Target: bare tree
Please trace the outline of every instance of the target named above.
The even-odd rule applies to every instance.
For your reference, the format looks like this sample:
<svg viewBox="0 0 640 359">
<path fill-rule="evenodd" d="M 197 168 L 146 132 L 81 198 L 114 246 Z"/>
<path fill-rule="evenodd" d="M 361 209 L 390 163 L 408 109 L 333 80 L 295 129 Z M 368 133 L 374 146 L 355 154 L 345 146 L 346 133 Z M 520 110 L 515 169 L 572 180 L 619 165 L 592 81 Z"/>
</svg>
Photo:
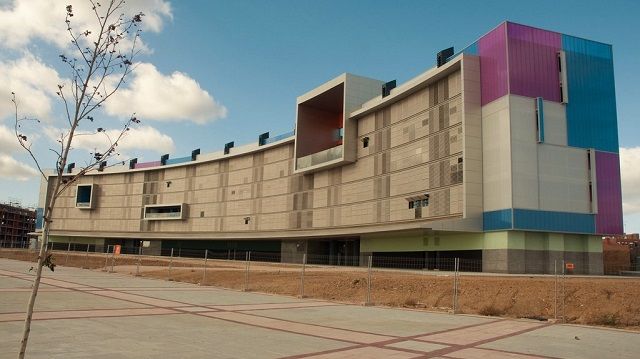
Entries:
<svg viewBox="0 0 640 359">
<path fill-rule="evenodd" d="M 38 254 L 34 283 L 28 303 L 19 357 L 24 358 L 29 337 L 33 312 L 44 265 L 52 270 L 56 267 L 48 250 L 49 236 L 52 220 L 52 214 L 59 196 L 87 172 L 104 167 L 108 160 L 116 156 L 118 143 L 127 133 L 133 125 L 141 122 L 133 115 L 127 119 L 116 136 L 97 126 L 93 116 L 120 87 L 133 70 L 133 59 L 138 53 L 140 30 L 139 25 L 144 14 L 124 15 L 124 0 L 107 0 L 104 5 L 94 0 L 89 0 L 93 12 L 90 16 L 96 21 L 95 29 L 74 29 L 71 24 L 74 13 L 71 5 L 66 6 L 66 16 L 65 21 L 74 56 L 60 55 L 60 58 L 70 72 L 69 84 L 59 84 L 56 94 L 64 106 L 67 121 L 57 141 L 57 147 L 49 149 L 56 155 L 55 173 L 46 174 L 40 159 L 34 151 L 25 131 L 29 124 L 40 124 L 38 119 L 19 117 L 19 103 L 14 93 L 12 100 L 15 107 L 15 134 L 20 144 L 29 154 L 49 188 L 44 208 L 42 236 Z M 75 172 L 64 174 L 70 152 L 73 148 L 75 137 L 88 134 L 105 136 L 107 140 L 105 148 L 90 154 L 89 160 Z M 83 125 L 90 129 L 82 131 Z"/>
</svg>

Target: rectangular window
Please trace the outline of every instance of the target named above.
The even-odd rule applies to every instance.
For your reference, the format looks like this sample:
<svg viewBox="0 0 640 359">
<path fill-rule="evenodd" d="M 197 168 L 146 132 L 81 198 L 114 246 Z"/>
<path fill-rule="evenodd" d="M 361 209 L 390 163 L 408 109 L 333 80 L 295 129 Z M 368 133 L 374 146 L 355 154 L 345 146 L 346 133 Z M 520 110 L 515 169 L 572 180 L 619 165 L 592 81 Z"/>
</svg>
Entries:
<svg viewBox="0 0 640 359">
<path fill-rule="evenodd" d="M 557 52 L 558 60 L 559 81 L 560 87 L 561 103 L 568 103 L 569 96 L 568 91 L 568 83 L 566 67 L 566 53 L 563 51 Z"/>
<path fill-rule="evenodd" d="M 542 97 L 537 97 L 535 101 L 536 118 L 537 130 L 537 143 L 544 143 L 544 102 Z"/>
<path fill-rule="evenodd" d="M 367 148 L 369 145 L 369 137 L 364 137 L 362 140 L 363 144 L 363 148 Z"/>
<path fill-rule="evenodd" d="M 93 209 L 94 200 L 93 202 L 94 184 L 79 184 L 77 186 L 76 199 L 76 203 L 75 207 L 81 209 Z"/>
</svg>

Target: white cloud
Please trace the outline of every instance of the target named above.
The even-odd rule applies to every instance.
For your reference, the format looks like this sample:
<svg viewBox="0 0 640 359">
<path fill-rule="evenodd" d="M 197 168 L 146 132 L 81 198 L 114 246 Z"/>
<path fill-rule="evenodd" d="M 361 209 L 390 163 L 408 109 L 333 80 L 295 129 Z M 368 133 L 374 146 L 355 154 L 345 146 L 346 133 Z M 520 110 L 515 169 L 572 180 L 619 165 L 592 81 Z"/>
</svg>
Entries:
<svg viewBox="0 0 640 359">
<path fill-rule="evenodd" d="M 53 1 L 49 0 L 14 0 L 11 5 L 0 8 L 0 43 L 9 48 L 20 49 L 35 39 L 41 39 L 62 48 L 67 48 L 71 44 L 66 29 L 65 19 L 66 13 L 66 5 L 72 5 L 74 14 L 72 21 L 72 27 L 79 32 L 95 27 L 95 19 L 89 2 L 82 0 Z M 166 19 L 172 19 L 172 10 L 170 4 L 163 0 L 126 0 L 122 13 L 132 15 L 142 11 L 145 15 L 142 24 L 142 29 L 153 32 L 160 32 Z M 106 6 L 106 0 L 102 6 Z"/>
<path fill-rule="evenodd" d="M 623 208 L 625 215 L 637 214 L 640 213 L 640 147 L 625 148 L 621 147 L 620 150 L 621 173 L 623 202 Z"/>
<path fill-rule="evenodd" d="M 30 180 L 33 177 L 38 175 L 37 171 L 31 167 L 23 163 L 16 160 L 9 155 L 5 154 L 0 154 L 0 178 L 22 181 Z"/>
<path fill-rule="evenodd" d="M 41 60 L 31 55 L 26 55 L 14 61 L 0 61 L 0 100 L 0 118 L 4 118 L 9 116 L 13 117 L 15 110 L 11 98 L 11 92 L 15 92 L 19 107 L 19 116 L 34 116 L 42 120 L 46 121 L 51 111 L 52 105 L 51 97 L 57 90 L 57 85 L 63 83 L 56 70 L 41 62 Z"/>
<path fill-rule="evenodd" d="M 13 131 L 8 128 L 4 126 L 0 125 L 0 154 L 9 154 L 21 148 Z"/>
<path fill-rule="evenodd" d="M 167 135 L 150 126 L 131 127 L 120 141 L 117 150 L 119 152 L 152 151 L 159 153 L 170 153 L 175 151 L 175 145 L 173 139 Z M 102 133 L 91 133 L 83 131 L 77 132 L 72 144 L 72 148 L 85 150 L 89 152 L 97 151 L 100 152 L 110 147 L 110 140 L 115 140 L 121 132 L 119 129 L 109 129 Z M 53 128 L 49 128 L 45 131 L 52 140 L 57 140 L 60 136 L 61 131 Z"/>
<path fill-rule="evenodd" d="M 121 89 L 106 102 L 105 109 L 109 115 L 130 116 L 134 111 L 142 120 L 175 121 L 192 121 L 199 124 L 203 124 L 218 119 L 226 117 L 227 109 L 219 103 L 193 79 L 186 74 L 176 71 L 169 75 L 165 75 L 159 72 L 153 64 L 147 63 L 138 63 L 133 73 L 133 78 L 130 82 L 130 86 Z"/>
</svg>

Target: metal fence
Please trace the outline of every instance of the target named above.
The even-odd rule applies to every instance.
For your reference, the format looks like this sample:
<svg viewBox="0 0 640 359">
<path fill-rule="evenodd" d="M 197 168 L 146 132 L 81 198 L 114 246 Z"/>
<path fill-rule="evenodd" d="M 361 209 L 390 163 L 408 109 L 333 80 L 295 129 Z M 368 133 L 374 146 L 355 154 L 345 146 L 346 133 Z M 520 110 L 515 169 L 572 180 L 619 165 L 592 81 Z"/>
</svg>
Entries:
<svg viewBox="0 0 640 359">
<path fill-rule="evenodd" d="M 604 268 L 600 266 L 580 268 L 568 266 L 566 261 L 557 260 L 540 264 L 545 268 L 551 267 L 551 274 L 522 274 L 482 273 L 483 268 L 491 267 L 493 263 L 461 258 L 443 258 L 436 260 L 369 255 L 359 256 L 335 256 L 232 250 L 221 251 L 177 248 L 155 248 L 108 246 L 66 243 L 51 243 L 47 249 L 53 253 L 55 264 L 155 278 L 236 289 L 365 304 L 414 308 L 437 311 L 514 317 L 577 323 L 640 328 L 640 312 L 634 309 L 640 307 L 640 277 L 589 276 L 580 273 L 595 273 L 636 274 L 629 268 Z M 35 250 L 14 245 L 0 251 L 0 257 L 34 261 L 37 255 Z"/>
</svg>

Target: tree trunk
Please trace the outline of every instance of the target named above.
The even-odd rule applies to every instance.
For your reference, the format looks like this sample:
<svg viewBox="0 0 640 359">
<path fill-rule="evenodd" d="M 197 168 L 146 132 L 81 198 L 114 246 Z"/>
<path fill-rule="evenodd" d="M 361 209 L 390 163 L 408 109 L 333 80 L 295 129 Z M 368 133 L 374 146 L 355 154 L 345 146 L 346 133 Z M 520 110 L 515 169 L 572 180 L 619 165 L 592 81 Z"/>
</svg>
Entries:
<svg viewBox="0 0 640 359">
<path fill-rule="evenodd" d="M 28 303 L 21 344 L 20 351 L 18 357 L 20 359 L 24 359 L 28 341 L 31 327 L 31 323 L 36 297 L 37 296 L 42 274 L 43 266 L 47 253 L 47 247 L 49 235 L 49 222 L 46 215 L 45 217 L 43 227 L 43 237 L 40 246 L 36 270 L 36 275 L 33 283 L 32 290 Z"/>
</svg>

